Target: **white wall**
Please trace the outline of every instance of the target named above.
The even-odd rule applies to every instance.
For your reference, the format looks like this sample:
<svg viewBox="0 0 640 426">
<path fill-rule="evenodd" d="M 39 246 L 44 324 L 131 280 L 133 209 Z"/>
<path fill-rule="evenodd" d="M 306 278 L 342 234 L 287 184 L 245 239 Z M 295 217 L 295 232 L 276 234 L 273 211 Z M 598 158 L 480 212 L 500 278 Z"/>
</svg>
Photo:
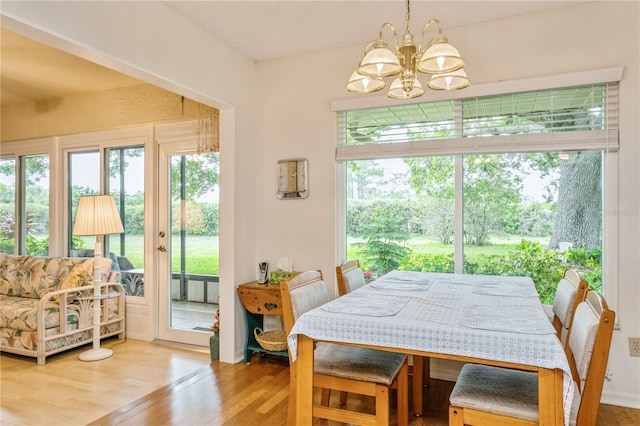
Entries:
<svg viewBox="0 0 640 426">
<path fill-rule="evenodd" d="M 2 13 L 52 34 L 59 34 L 79 45 L 91 47 L 101 63 L 151 83 L 222 108 L 222 210 L 221 261 L 222 298 L 235 298 L 234 285 L 256 277 L 255 261 L 265 259 L 273 265 L 283 256 L 291 257 L 297 270 L 321 268 L 331 284 L 337 259 L 335 228 L 336 192 L 334 151 L 335 119 L 328 102 L 348 97 L 343 87 L 361 55 L 363 45 L 261 63 L 256 66 L 156 2 L 72 3 L 3 3 Z M 547 12 L 447 30 L 446 34 L 468 61 L 466 70 L 474 84 L 624 65 L 626 73 L 621 84 L 620 129 L 619 205 L 606 209 L 620 220 L 618 274 L 618 290 L 620 329 L 615 331 L 610 358 L 611 380 L 605 383 L 603 401 L 621 405 L 640 407 L 640 358 L 629 358 L 627 336 L 640 336 L 640 263 L 638 258 L 640 235 L 639 119 L 639 10 L 637 2 L 595 2 Z M 310 192 L 308 200 L 277 200 L 275 194 L 275 163 L 280 158 L 308 157 Z M 242 326 L 232 333 L 226 327 L 235 319 L 240 323 L 237 298 L 232 309 L 222 308 L 222 352 L 232 345 L 237 354 L 220 353 L 223 361 L 240 358 Z M 231 66 L 221 69 L 214 61 L 212 52 Z M 87 49 L 77 47 L 81 57 L 87 55 Z M 374 35 L 380 23 L 370 23 Z M 259 88 L 259 99 L 253 89 Z"/>
<path fill-rule="evenodd" d="M 466 72 L 475 84 L 620 66 L 624 66 L 624 78 L 620 85 L 620 129 L 619 206 L 606 206 L 608 214 L 617 214 L 619 219 L 619 283 L 607 283 L 618 286 L 618 315 L 621 327 L 614 334 L 609 365 L 612 375 L 605 385 L 603 401 L 640 408 L 640 358 L 629 358 L 627 336 L 640 336 L 640 318 L 639 221 L 639 129 L 638 125 L 639 61 L 639 3 L 621 2 L 587 4 L 483 24 L 445 30 L 446 35 L 467 61 Z M 256 146 L 258 161 L 257 191 L 258 197 L 258 255 L 274 264 L 282 256 L 291 257 L 297 270 L 321 269 L 330 284 L 335 281 L 335 266 L 341 254 L 335 251 L 336 200 L 335 161 L 335 118 L 329 106 L 331 100 L 372 96 L 346 94 L 344 85 L 361 57 L 363 46 L 348 48 L 259 63 L 258 67 L 263 109 L 261 120 L 260 143 Z M 309 198 L 305 200 L 277 200 L 275 194 L 274 170 L 277 159 L 304 157 L 309 159 Z M 437 370 L 434 375 L 451 376 L 450 365 L 434 363 Z M 370 23 L 373 38 L 379 23 Z M 422 99 L 429 100 L 429 91 Z"/>
</svg>

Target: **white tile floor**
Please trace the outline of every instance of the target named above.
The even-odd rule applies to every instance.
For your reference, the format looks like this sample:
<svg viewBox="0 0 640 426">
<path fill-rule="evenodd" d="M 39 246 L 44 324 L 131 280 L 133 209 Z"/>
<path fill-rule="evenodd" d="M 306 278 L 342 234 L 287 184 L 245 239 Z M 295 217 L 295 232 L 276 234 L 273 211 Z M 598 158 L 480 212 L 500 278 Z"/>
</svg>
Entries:
<svg viewBox="0 0 640 426">
<path fill-rule="evenodd" d="M 190 330 L 196 328 L 196 327 L 210 329 L 215 320 L 215 315 L 218 305 L 214 304 L 197 302 L 177 301 L 173 300 L 172 303 L 172 327 Z"/>
</svg>

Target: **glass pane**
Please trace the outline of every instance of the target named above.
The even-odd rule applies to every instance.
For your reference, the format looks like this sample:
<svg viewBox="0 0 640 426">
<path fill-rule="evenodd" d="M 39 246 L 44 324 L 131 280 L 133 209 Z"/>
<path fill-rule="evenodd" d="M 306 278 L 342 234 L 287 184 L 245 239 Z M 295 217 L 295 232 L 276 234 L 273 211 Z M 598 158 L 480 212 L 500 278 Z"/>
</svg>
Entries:
<svg viewBox="0 0 640 426">
<path fill-rule="evenodd" d="M 69 174 L 69 209 L 70 213 L 69 222 L 69 244 L 70 256 L 92 257 L 95 243 L 95 237 L 91 236 L 73 236 L 72 233 L 80 197 L 84 195 L 96 195 L 100 194 L 100 155 L 98 151 L 72 152 L 68 154 Z"/>
<path fill-rule="evenodd" d="M 346 258 L 360 260 L 367 279 L 372 280 L 394 269 L 443 272 L 453 272 L 453 226 L 454 220 L 453 157 L 434 158 L 369 160 L 347 162 L 346 209 L 346 234 L 347 249 Z"/>
<path fill-rule="evenodd" d="M 16 166 L 14 158 L 2 158 L 0 161 L 0 253 L 12 254 L 16 254 L 15 223 L 16 207 L 15 202 L 16 180 Z"/>
<path fill-rule="evenodd" d="M 122 282 L 126 295 L 144 296 L 144 200 L 145 166 L 144 147 L 123 147 L 107 149 L 106 154 L 108 161 L 108 194 L 113 195 L 117 207 L 119 211 L 125 232 L 121 234 L 108 235 L 106 239 L 106 246 L 113 261 L 114 267 L 122 271 Z"/>
<path fill-rule="evenodd" d="M 171 299 L 171 328 L 210 331 L 218 302 L 219 249 L 218 236 L 219 188 L 218 184 L 219 170 L 219 158 L 217 152 L 197 155 L 175 156 L 171 157 L 170 172 L 171 216 L 170 262 L 172 272 Z"/>
<path fill-rule="evenodd" d="M 25 236 L 25 253 L 29 255 L 44 256 L 48 255 L 49 241 L 49 156 L 46 155 L 33 156 L 23 157 L 24 181 L 23 191 L 24 191 L 23 201 L 25 207 L 23 220 L 21 225 Z"/>
<path fill-rule="evenodd" d="M 525 275 L 533 279 L 544 303 L 552 303 L 558 281 L 566 267 L 578 269 L 594 288 L 601 288 L 602 192 L 602 152 L 582 152 L 566 154 L 546 153 L 529 154 L 469 155 L 464 157 L 464 273 L 496 275 Z"/>
</svg>

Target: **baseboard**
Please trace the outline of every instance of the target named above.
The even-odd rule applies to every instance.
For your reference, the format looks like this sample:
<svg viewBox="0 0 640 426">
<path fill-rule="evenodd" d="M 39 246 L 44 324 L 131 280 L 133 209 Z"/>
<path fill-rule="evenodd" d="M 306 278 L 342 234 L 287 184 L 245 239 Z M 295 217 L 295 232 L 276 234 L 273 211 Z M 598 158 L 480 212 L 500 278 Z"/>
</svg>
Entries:
<svg viewBox="0 0 640 426">
<path fill-rule="evenodd" d="M 450 381 L 456 382 L 461 369 L 464 364 L 463 362 L 455 361 L 451 360 L 431 359 L 430 372 L 431 373 L 430 377 L 436 379 Z"/>
<path fill-rule="evenodd" d="M 601 403 L 611 405 L 619 406 L 623 407 L 636 409 L 640 409 L 640 396 L 636 394 L 636 395 L 607 392 L 603 391 Z"/>
<path fill-rule="evenodd" d="M 209 353 L 209 348 L 195 345 L 192 345 L 174 342 L 161 340 L 154 340 L 150 343 L 154 344 L 171 347 L 179 349 L 193 351 L 203 353 Z"/>
</svg>

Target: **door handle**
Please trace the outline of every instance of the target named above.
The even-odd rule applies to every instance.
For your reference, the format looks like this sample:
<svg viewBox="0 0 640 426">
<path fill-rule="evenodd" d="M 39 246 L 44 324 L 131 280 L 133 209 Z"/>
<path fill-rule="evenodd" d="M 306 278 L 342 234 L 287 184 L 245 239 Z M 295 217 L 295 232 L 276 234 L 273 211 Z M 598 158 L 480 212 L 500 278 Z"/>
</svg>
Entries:
<svg viewBox="0 0 640 426">
<path fill-rule="evenodd" d="M 166 247 L 163 245 L 159 245 L 161 246 L 158 246 L 157 250 L 162 252 L 166 252 Z"/>
</svg>

